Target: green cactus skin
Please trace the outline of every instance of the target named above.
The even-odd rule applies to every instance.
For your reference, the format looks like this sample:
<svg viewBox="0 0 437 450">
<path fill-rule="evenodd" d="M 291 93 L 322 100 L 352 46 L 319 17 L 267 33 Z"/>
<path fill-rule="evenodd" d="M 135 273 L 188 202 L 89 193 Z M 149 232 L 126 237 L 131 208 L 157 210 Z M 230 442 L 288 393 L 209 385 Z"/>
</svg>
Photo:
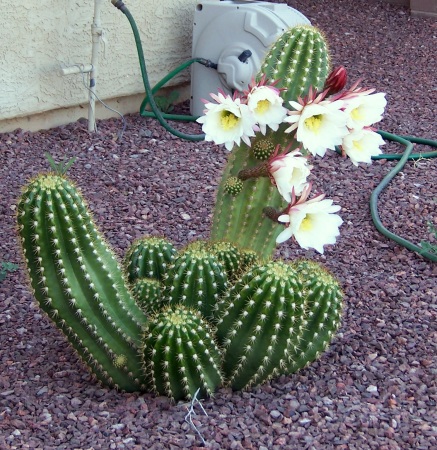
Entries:
<svg viewBox="0 0 437 450">
<path fill-rule="evenodd" d="M 164 298 L 164 286 L 159 280 L 152 278 L 138 278 L 133 283 L 131 288 L 132 294 L 140 308 L 148 315 L 153 313 L 163 308 L 167 303 Z"/>
<path fill-rule="evenodd" d="M 277 190 L 268 177 L 252 178 L 244 181 L 242 191 L 235 195 L 226 194 L 229 177 L 237 177 L 241 170 L 255 167 L 260 164 L 260 154 L 256 151 L 256 157 L 246 144 L 234 147 L 230 155 L 219 186 L 211 231 L 211 241 L 228 241 L 240 247 L 254 250 L 263 258 L 267 259 L 271 257 L 276 245 L 276 238 L 283 228 L 273 224 L 271 220 L 262 214 L 263 208 L 269 206 L 280 210 L 285 206 Z M 297 100 L 298 96 L 306 95 L 311 85 L 317 89 L 322 89 L 329 70 L 329 59 L 324 38 L 316 28 L 309 26 L 299 26 L 286 31 L 273 45 L 262 64 L 258 79 L 264 74 L 271 80 L 280 80 L 277 86 L 283 89 L 281 96 L 286 100 Z M 261 147 L 274 148 L 279 144 L 284 148 L 290 143 L 291 137 L 282 131 L 288 126 L 284 125 L 276 132 L 270 132 L 264 137 L 257 137 L 253 140 L 267 140 Z M 266 157 L 261 153 L 261 159 Z"/>
<path fill-rule="evenodd" d="M 173 262 L 176 255 L 177 251 L 173 244 L 161 237 L 145 236 L 133 242 L 126 254 L 124 263 L 128 276 L 129 282 L 133 282 L 136 278 L 155 278 L 162 281 L 169 264 Z"/>
<path fill-rule="evenodd" d="M 184 398 L 191 399 L 199 388 L 199 397 L 211 396 L 222 381 L 220 369 L 221 359 L 221 353 L 213 337 L 214 333 L 210 326 L 201 316 L 199 312 L 180 305 L 173 306 L 171 305 L 150 318 L 144 334 L 144 360 L 149 362 L 145 365 L 144 370 L 149 376 L 155 392 L 160 395 L 167 395 L 176 401 Z"/>
<path fill-rule="evenodd" d="M 235 391 L 262 383 L 273 376 L 292 373 L 317 357 L 326 347 L 338 326 L 341 307 L 338 285 L 330 275 L 320 270 L 312 270 L 309 265 L 304 269 L 303 262 L 299 267 L 280 261 L 276 261 L 261 265 L 255 265 L 238 280 L 218 305 L 217 339 L 220 345 L 224 346 L 223 371 L 226 380 Z M 312 280 L 308 286 L 306 275 Z"/>
<path fill-rule="evenodd" d="M 298 97 L 304 97 L 308 92 L 310 87 L 321 90 L 329 73 L 330 63 L 328 50 L 326 41 L 319 29 L 309 25 L 299 25 L 284 32 L 271 48 L 264 59 L 257 77 L 259 80 L 263 74 L 270 80 L 279 80 L 276 87 L 284 90 L 281 95 L 285 102 L 296 101 Z"/>
<path fill-rule="evenodd" d="M 146 317 L 137 305 L 127 289 L 121 268 L 115 256 L 98 231 L 82 197 L 72 183 L 62 176 L 48 173 L 40 175 L 26 187 L 19 202 L 17 219 L 23 252 L 35 297 L 40 306 L 63 333 L 96 378 L 105 385 L 118 388 L 123 391 L 137 391 L 146 389 L 139 351 L 139 346 Z"/>
<path fill-rule="evenodd" d="M 300 260 L 292 264 L 303 284 L 303 294 L 306 298 L 307 308 L 314 313 L 309 315 L 307 320 L 306 329 L 302 337 L 299 350 L 291 357 L 292 361 L 284 372 L 286 374 L 290 374 L 309 364 L 314 360 L 318 358 L 323 351 L 328 347 L 335 333 L 341 325 L 341 318 L 343 303 L 343 293 L 337 280 L 321 265 L 314 261 L 304 260 Z"/>
<path fill-rule="evenodd" d="M 214 306 L 227 287 L 227 279 L 226 270 L 216 257 L 208 250 L 207 245 L 204 241 L 196 241 L 185 248 L 170 266 L 164 281 L 166 296 L 166 300 L 172 304 L 182 304 L 200 311 L 203 316 L 208 319 L 212 317 Z"/>
<path fill-rule="evenodd" d="M 288 362 L 288 353 L 294 352 L 295 341 L 303 331 L 301 322 L 305 308 L 301 295 L 302 287 L 297 275 L 291 266 L 279 261 L 254 266 L 239 279 L 229 290 L 218 305 L 217 337 L 219 345 L 224 346 L 223 371 L 225 378 L 234 390 L 238 390 L 262 383 L 277 373 L 280 367 L 285 368 Z"/>
<path fill-rule="evenodd" d="M 211 252 L 215 255 L 226 271 L 229 282 L 235 279 L 241 272 L 245 266 L 245 262 L 243 259 L 241 251 L 234 245 L 228 242 L 223 241 L 219 242 L 215 242 L 211 243 L 209 248 Z"/>
</svg>

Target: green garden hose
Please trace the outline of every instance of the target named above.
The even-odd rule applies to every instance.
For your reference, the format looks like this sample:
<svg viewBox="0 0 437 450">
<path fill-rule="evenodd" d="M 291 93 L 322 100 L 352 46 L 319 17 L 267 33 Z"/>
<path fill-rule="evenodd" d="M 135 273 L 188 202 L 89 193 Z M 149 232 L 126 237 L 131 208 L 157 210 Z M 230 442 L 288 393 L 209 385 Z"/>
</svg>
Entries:
<svg viewBox="0 0 437 450">
<path fill-rule="evenodd" d="M 165 129 L 177 137 L 188 140 L 197 141 L 203 141 L 206 136 L 203 134 L 195 134 L 197 135 L 186 134 L 179 131 L 170 126 L 163 114 L 158 107 L 154 98 L 152 89 L 149 82 L 147 72 L 144 55 L 138 29 L 134 19 L 127 7 L 121 0 L 111 0 L 112 4 L 120 10 L 127 18 L 131 26 L 134 36 L 139 59 L 143 82 L 147 96 L 143 102 L 142 107 L 147 103 L 149 103 L 153 113 L 152 117 L 156 118 Z M 201 62 L 205 60 L 199 59 L 194 60 L 191 62 Z"/>
<path fill-rule="evenodd" d="M 437 262 L 437 254 L 430 252 L 391 232 L 382 225 L 377 208 L 378 197 L 391 181 L 402 169 L 408 160 L 424 159 L 437 157 L 437 151 L 425 153 L 412 154 L 413 143 L 437 147 L 437 141 L 410 136 L 400 136 L 382 131 L 377 131 L 385 140 L 396 142 L 406 147 L 403 154 L 382 154 L 372 157 L 373 160 L 399 160 L 398 164 L 388 173 L 372 193 L 370 200 L 370 210 L 373 222 L 378 231 L 390 239 L 432 261 Z M 194 135 L 182 133 L 169 125 L 166 120 L 174 120 L 195 121 L 196 117 L 188 115 L 163 114 L 158 107 L 154 98 L 154 94 L 172 78 L 195 62 L 209 66 L 210 62 L 201 58 L 194 58 L 187 61 L 167 75 L 152 89 L 149 83 L 141 41 L 135 21 L 128 9 L 121 0 L 111 0 L 112 4 L 125 14 L 131 26 L 134 36 L 146 95 L 140 107 L 140 114 L 145 117 L 156 118 L 165 129 L 177 137 L 188 140 L 197 141 L 204 141 L 205 134 L 198 134 Z M 148 103 L 153 111 L 145 111 Z"/>
<path fill-rule="evenodd" d="M 408 160 L 414 160 L 426 158 L 432 158 L 437 157 L 437 151 L 427 153 L 411 154 L 413 147 L 413 143 L 417 143 L 437 147 L 437 141 L 407 136 L 400 136 L 381 131 L 377 131 L 385 140 L 396 142 L 406 147 L 403 154 L 382 154 L 371 158 L 374 159 L 383 159 L 392 160 L 399 159 L 398 164 L 385 176 L 381 182 L 372 193 L 370 199 L 370 210 L 373 222 L 378 231 L 385 236 L 412 251 L 416 252 L 422 256 L 432 261 L 437 262 L 437 254 L 429 252 L 405 239 L 391 232 L 384 227 L 380 219 L 377 207 L 378 198 L 381 193 L 395 176 L 402 170 Z"/>
</svg>

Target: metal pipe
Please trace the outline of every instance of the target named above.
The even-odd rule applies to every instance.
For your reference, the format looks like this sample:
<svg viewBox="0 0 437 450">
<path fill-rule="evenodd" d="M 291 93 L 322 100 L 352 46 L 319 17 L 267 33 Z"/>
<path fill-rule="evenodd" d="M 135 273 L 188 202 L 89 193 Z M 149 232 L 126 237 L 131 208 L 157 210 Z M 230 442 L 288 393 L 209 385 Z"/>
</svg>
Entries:
<svg viewBox="0 0 437 450">
<path fill-rule="evenodd" d="M 95 115 L 96 83 L 98 72 L 98 62 L 100 47 L 100 41 L 102 36 L 103 30 L 101 26 L 101 16 L 102 0 L 95 0 L 94 5 L 94 13 L 93 22 L 91 26 L 92 42 L 92 50 L 91 69 L 89 79 L 89 100 L 88 123 L 88 131 L 96 131 Z"/>
</svg>

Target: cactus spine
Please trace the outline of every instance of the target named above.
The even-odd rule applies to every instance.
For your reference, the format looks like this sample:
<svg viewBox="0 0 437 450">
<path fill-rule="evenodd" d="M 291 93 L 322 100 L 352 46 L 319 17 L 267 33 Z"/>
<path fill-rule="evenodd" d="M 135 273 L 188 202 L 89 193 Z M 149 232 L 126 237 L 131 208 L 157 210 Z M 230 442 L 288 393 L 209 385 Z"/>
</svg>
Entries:
<svg viewBox="0 0 437 450">
<path fill-rule="evenodd" d="M 131 296 L 125 284 L 122 271 L 114 255 L 99 233 L 81 196 L 73 185 L 62 176 L 54 174 L 44 174 L 34 179 L 25 190 L 19 203 L 18 221 L 22 247 L 35 296 L 40 306 L 62 331 L 91 371 L 102 383 L 127 391 L 137 391 L 146 389 L 138 348 L 146 318 Z"/>
<path fill-rule="evenodd" d="M 252 249 L 262 257 L 270 258 L 274 250 L 276 238 L 280 231 L 280 227 L 274 225 L 268 218 L 263 216 L 262 208 L 268 206 L 281 210 L 282 199 L 268 177 L 251 178 L 243 182 L 243 186 L 235 181 L 242 170 L 259 166 L 260 160 L 264 160 L 277 145 L 286 146 L 291 138 L 283 132 L 284 126 L 279 131 L 255 138 L 254 147 L 261 150 L 252 151 L 246 144 L 235 146 L 229 157 L 218 191 L 211 232 L 211 239 L 215 241 L 225 240 L 244 248 Z M 322 89 L 329 67 L 329 60 L 325 40 L 316 28 L 309 26 L 297 26 L 285 32 L 273 45 L 262 64 L 258 78 L 265 74 L 271 81 L 280 80 L 277 86 L 283 89 L 281 96 L 286 100 L 296 100 L 298 96 L 305 96 L 311 85 L 316 89 Z M 231 187 L 228 179 L 232 180 Z"/>
<path fill-rule="evenodd" d="M 199 312 L 180 305 L 167 307 L 151 318 L 145 330 L 144 349 L 145 371 L 151 379 L 154 391 L 161 395 L 166 395 L 176 400 L 183 398 L 192 398 L 197 390 L 200 389 L 200 396 L 212 395 L 215 389 L 221 384 L 222 380 L 220 369 L 221 355 L 213 337 L 213 333 L 209 325 L 201 316 Z"/>
<path fill-rule="evenodd" d="M 226 380 L 236 390 L 259 384 L 271 377 L 283 373 L 292 373 L 316 358 L 329 343 L 340 322 L 341 302 L 341 293 L 334 279 L 317 265 L 302 264 L 298 267 L 276 260 L 263 265 L 255 265 L 238 280 L 218 305 L 218 313 L 217 336 L 219 344 L 224 346 L 223 372 Z"/>
</svg>

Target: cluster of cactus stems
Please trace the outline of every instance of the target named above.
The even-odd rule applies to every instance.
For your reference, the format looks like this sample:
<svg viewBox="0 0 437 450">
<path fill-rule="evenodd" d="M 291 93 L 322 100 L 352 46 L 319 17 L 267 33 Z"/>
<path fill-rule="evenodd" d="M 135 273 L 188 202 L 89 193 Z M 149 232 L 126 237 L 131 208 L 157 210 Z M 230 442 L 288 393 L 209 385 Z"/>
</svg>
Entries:
<svg viewBox="0 0 437 450">
<path fill-rule="evenodd" d="M 202 395 L 211 395 L 219 385 L 228 385 L 235 389 L 243 389 L 263 382 L 276 375 L 292 373 L 315 359 L 328 345 L 340 323 L 342 296 L 338 281 L 317 263 L 304 260 L 292 263 L 270 260 L 278 229 L 260 213 L 265 206 L 279 208 L 281 199 L 268 178 L 251 178 L 246 172 L 266 160 L 279 142 L 276 134 L 270 133 L 250 149 L 243 144 L 232 151 L 219 188 L 210 241 L 196 241 L 179 250 L 163 237 L 146 236 L 134 242 L 127 253 L 122 267 L 98 230 L 81 194 L 61 171 L 39 175 L 24 189 L 18 208 L 19 234 L 32 288 L 40 306 L 63 333 L 96 378 L 105 385 L 125 391 L 152 391 L 175 399 L 190 398 L 199 390 Z M 261 69 L 270 79 L 280 79 L 284 99 L 295 99 L 306 92 L 310 86 L 321 87 L 328 71 L 326 45 L 318 30 L 304 26 L 287 31 L 270 50 Z"/>
<path fill-rule="evenodd" d="M 253 140 L 250 147 L 244 143 L 239 146 L 235 146 L 230 155 L 219 186 L 211 231 L 212 240 L 224 240 L 255 251 L 263 258 L 270 258 L 276 246 L 276 239 L 282 228 L 274 224 L 263 212 L 264 208 L 269 207 L 279 211 L 284 207 L 282 198 L 267 176 L 258 176 L 256 170 L 274 151 L 279 144 L 284 149 L 289 145 L 293 146 L 289 135 L 283 132 L 287 125 L 281 125 L 278 131 L 268 131 L 265 136 L 259 134 Z M 257 79 L 263 76 L 272 81 L 277 81 L 276 87 L 281 89 L 281 96 L 284 100 L 284 104 L 288 106 L 287 102 L 305 96 L 311 87 L 315 89 L 322 89 L 329 70 L 330 64 L 326 42 L 320 31 L 313 27 L 304 25 L 294 27 L 285 32 L 273 45 L 264 59 Z"/>
</svg>

